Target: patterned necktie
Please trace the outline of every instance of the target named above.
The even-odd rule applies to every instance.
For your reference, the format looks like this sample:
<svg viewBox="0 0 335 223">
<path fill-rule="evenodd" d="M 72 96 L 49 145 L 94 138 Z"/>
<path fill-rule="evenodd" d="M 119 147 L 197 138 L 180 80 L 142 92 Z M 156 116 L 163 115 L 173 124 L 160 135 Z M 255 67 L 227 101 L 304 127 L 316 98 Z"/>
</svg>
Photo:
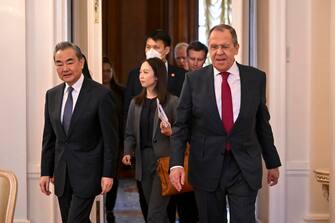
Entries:
<svg viewBox="0 0 335 223">
<path fill-rule="evenodd" d="M 68 95 L 67 100 L 65 104 L 63 116 L 63 127 L 65 131 L 66 134 L 68 134 L 69 127 L 71 122 L 72 113 L 73 105 L 73 99 L 72 95 L 73 87 L 69 86 L 71 87 L 68 87 Z"/>
<path fill-rule="evenodd" d="M 222 76 L 221 93 L 221 104 L 222 120 L 223 126 L 227 134 L 230 134 L 231 131 L 233 126 L 233 110 L 232 99 L 231 90 L 227 80 L 229 75 L 229 73 L 227 72 L 223 72 L 219 74 Z M 227 144 L 226 150 L 231 150 L 231 145 L 232 144 L 228 143 Z"/>
</svg>

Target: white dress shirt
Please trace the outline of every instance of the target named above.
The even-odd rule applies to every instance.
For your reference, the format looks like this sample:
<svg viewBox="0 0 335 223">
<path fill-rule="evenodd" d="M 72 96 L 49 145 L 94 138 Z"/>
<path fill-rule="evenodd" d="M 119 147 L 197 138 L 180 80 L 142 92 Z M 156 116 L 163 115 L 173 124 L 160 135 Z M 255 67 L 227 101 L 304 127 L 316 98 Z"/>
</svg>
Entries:
<svg viewBox="0 0 335 223">
<path fill-rule="evenodd" d="M 235 60 L 234 64 L 226 71 L 231 74 L 229 75 L 227 80 L 231 90 L 233 109 L 233 119 L 235 123 L 240 111 L 241 99 L 241 90 L 240 75 L 238 67 Z M 222 116 L 221 95 L 221 91 L 222 77 L 219 71 L 214 67 L 213 66 L 214 72 L 214 76 L 215 94 L 217 106 L 220 116 L 221 118 Z"/>
<path fill-rule="evenodd" d="M 72 86 L 73 88 L 72 94 L 73 100 L 73 106 L 72 111 L 74 111 L 75 106 L 84 80 L 84 77 L 82 73 L 80 77 Z M 65 85 L 66 85 L 64 89 L 63 96 L 61 112 L 61 120 L 63 124 L 63 117 L 65 105 L 66 102 L 68 97 L 68 88 L 70 87 L 66 82 Z"/>
</svg>

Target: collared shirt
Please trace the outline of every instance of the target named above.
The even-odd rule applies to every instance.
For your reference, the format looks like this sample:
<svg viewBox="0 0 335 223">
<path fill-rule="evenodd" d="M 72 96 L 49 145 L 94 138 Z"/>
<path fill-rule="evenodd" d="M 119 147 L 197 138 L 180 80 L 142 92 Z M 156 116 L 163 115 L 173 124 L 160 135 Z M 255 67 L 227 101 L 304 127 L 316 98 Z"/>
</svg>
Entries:
<svg viewBox="0 0 335 223">
<path fill-rule="evenodd" d="M 240 75 L 238 67 L 235 60 L 234 64 L 226 71 L 231 74 L 229 75 L 227 80 L 231 90 L 233 109 L 233 117 L 235 123 L 240 111 L 241 99 L 241 88 Z M 217 106 L 220 116 L 221 117 L 222 117 L 221 96 L 221 92 L 222 76 L 220 75 L 220 71 L 219 71 L 214 67 L 213 66 L 214 72 L 214 78 L 215 94 Z"/>
<path fill-rule="evenodd" d="M 75 106 L 84 80 L 84 77 L 82 73 L 80 77 L 77 81 L 77 82 L 72 85 L 73 89 L 72 93 L 73 101 L 73 107 L 72 111 L 74 111 Z M 63 117 L 65 104 L 67 100 L 68 96 L 68 88 L 70 87 L 66 82 L 65 84 L 65 88 L 64 88 L 62 104 L 61 113 L 61 120 L 63 123 Z"/>
</svg>

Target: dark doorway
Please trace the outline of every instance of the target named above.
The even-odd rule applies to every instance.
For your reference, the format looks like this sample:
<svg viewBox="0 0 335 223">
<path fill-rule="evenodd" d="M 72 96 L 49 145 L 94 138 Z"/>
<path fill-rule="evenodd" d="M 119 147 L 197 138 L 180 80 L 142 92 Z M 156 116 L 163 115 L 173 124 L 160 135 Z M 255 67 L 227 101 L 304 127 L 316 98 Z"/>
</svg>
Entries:
<svg viewBox="0 0 335 223">
<path fill-rule="evenodd" d="M 189 42 L 198 39 L 198 0 L 108 0 L 102 0 L 102 36 L 103 34 L 102 46 L 103 56 L 109 57 L 113 63 L 116 75 L 121 83 L 125 84 L 130 70 L 139 66 L 140 62 L 145 59 L 144 50 L 145 45 L 144 41 L 147 33 L 159 28 L 163 29 L 169 33 L 172 39 L 172 47 L 179 42 Z M 173 64 L 173 56 L 171 52 L 169 58 L 169 62 Z"/>
</svg>

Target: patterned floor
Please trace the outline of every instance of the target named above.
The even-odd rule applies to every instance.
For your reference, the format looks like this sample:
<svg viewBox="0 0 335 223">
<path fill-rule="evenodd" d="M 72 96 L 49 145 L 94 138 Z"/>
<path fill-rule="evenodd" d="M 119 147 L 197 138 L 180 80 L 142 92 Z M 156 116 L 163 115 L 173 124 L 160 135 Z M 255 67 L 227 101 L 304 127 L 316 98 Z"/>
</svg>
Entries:
<svg viewBox="0 0 335 223">
<path fill-rule="evenodd" d="M 140 208 L 138 194 L 135 180 L 131 179 L 127 178 L 129 179 L 120 179 L 116 203 L 115 207 L 114 212 L 116 219 L 116 223 L 144 223 L 143 217 Z"/>
</svg>

